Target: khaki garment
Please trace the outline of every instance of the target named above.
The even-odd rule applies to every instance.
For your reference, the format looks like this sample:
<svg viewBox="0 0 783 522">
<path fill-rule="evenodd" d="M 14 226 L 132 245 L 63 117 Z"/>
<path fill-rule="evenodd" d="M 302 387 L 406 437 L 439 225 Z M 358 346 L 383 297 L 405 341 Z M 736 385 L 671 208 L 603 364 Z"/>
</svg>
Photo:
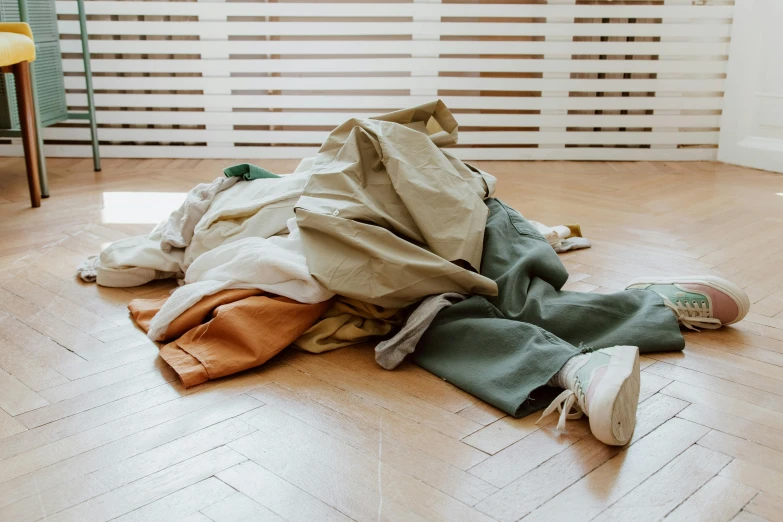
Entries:
<svg viewBox="0 0 783 522">
<path fill-rule="evenodd" d="M 497 295 L 495 282 L 479 274 L 484 233 L 488 212 L 483 200 L 492 195 L 495 179 L 451 156 L 439 148 L 457 143 L 457 123 L 444 104 L 438 101 L 411 109 L 395 112 L 372 119 L 352 119 L 337 127 L 325 141 L 312 165 L 310 178 L 295 209 L 310 273 L 323 285 L 337 294 L 386 308 L 400 308 L 410 305 L 428 295 L 450 293 Z"/>
<path fill-rule="evenodd" d="M 315 323 L 331 305 L 331 301 L 313 304 L 302 304 L 290 299 L 252 289 L 248 290 L 227 290 L 205 297 L 173 321 L 160 341 L 171 341 L 160 349 L 160 356 L 178 373 L 185 388 L 261 365 L 284 349 Z M 148 330 L 150 321 L 167 300 L 168 296 L 157 299 L 133 299 L 128 306 L 133 318 L 142 329 Z"/>
<path fill-rule="evenodd" d="M 338 296 L 316 324 L 311 327 L 294 342 L 294 346 L 302 350 L 314 353 L 320 353 L 359 343 L 374 337 L 386 336 L 404 322 L 404 313 L 398 309 L 388 309 L 365 303 L 349 298 Z"/>
</svg>

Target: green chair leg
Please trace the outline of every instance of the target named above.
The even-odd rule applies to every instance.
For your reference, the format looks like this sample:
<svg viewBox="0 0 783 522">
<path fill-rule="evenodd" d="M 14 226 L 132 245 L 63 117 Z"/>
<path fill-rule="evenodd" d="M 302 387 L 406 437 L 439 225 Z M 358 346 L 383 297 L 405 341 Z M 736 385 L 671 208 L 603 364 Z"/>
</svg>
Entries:
<svg viewBox="0 0 783 522">
<path fill-rule="evenodd" d="M 91 61 L 87 28 L 87 22 L 84 4 L 84 0 L 77 0 L 84 68 L 91 136 L 94 164 L 94 170 L 97 172 L 101 171 L 101 162 L 99 148 L 99 144 L 96 113 L 95 109 L 94 92 L 92 81 Z"/>
</svg>

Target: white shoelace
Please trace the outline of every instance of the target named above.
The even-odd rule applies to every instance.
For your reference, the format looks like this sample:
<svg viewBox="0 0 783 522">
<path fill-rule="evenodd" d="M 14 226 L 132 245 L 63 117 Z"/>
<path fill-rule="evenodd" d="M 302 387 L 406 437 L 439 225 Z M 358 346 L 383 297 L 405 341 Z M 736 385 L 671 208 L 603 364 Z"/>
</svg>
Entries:
<svg viewBox="0 0 783 522">
<path fill-rule="evenodd" d="M 706 329 L 719 329 L 722 325 L 721 320 L 707 316 L 710 310 L 706 303 L 699 304 L 697 301 L 682 301 L 678 300 L 674 303 L 664 297 L 664 304 L 674 311 L 677 316 L 679 322 L 687 328 L 695 331 L 699 331 L 698 327 Z"/>
<path fill-rule="evenodd" d="M 544 411 L 536 424 L 538 424 L 545 418 L 551 414 L 556 409 L 560 411 L 560 417 L 556 428 L 561 431 L 565 430 L 566 419 L 576 419 L 581 418 L 584 414 L 578 402 L 576 394 L 573 391 L 566 389 L 556 397 L 553 401 Z M 570 412 L 572 408 L 576 411 Z"/>
</svg>

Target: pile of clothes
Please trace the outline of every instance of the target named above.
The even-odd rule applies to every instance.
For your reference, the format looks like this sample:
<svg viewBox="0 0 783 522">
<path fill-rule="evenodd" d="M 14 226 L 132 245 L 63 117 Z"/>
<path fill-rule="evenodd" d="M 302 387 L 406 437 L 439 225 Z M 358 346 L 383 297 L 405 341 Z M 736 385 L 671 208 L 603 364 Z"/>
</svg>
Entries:
<svg viewBox="0 0 783 522">
<path fill-rule="evenodd" d="M 261 365 L 289 346 L 315 354 L 370 340 L 376 341 L 376 360 L 385 369 L 393 369 L 412 351 L 439 310 L 473 295 L 496 296 L 499 290 L 496 281 L 481 274 L 486 225 L 492 205 L 507 207 L 493 198 L 496 178 L 454 157 L 442 147 L 457 144 L 458 123 L 441 101 L 368 119 L 352 119 L 335 128 L 314 158 L 304 159 L 293 174 L 279 176 L 254 165 L 232 166 L 213 182 L 198 185 L 189 192 L 184 203 L 148 235 L 119 240 L 77 268 L 81 279 L 112 287 L 130 287 L 165 278 L 179 278 L 181 285 L 169 295 L 156 299 L 135 299 L 128 305 L 133 318 L 152 340 L 162 342 L 161 357 L 175 370 L 186 387 Z M 525 220 L 535 228 L 530 232 L 559 251 L 590 246 L 577 225 L 552 227 Z"/>
</svg>

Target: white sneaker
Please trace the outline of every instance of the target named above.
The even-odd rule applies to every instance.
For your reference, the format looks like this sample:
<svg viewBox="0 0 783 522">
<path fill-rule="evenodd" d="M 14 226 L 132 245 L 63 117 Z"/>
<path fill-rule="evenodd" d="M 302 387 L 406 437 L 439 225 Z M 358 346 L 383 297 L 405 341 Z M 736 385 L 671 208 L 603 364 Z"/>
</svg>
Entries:
<svg viewBox="0 0 783 522">
<path fill-rule="evenodd" d="M 628 346 L 615 346 L 576 356 L 566 364 L 558 375 L 558 380 L 566 388 L 550 405 L 543 413 L 539 422 L 557 409 L 561 412 L 558 429 L 564 430 L 566 419 L 579 418 L 584 414 L 589 417 L 591 431 L 597 439 L 609 445 L 625 445 L 631 438 L 636 424 L 636 413 L 640 389 L 639 348 Z"/>
</svg>

